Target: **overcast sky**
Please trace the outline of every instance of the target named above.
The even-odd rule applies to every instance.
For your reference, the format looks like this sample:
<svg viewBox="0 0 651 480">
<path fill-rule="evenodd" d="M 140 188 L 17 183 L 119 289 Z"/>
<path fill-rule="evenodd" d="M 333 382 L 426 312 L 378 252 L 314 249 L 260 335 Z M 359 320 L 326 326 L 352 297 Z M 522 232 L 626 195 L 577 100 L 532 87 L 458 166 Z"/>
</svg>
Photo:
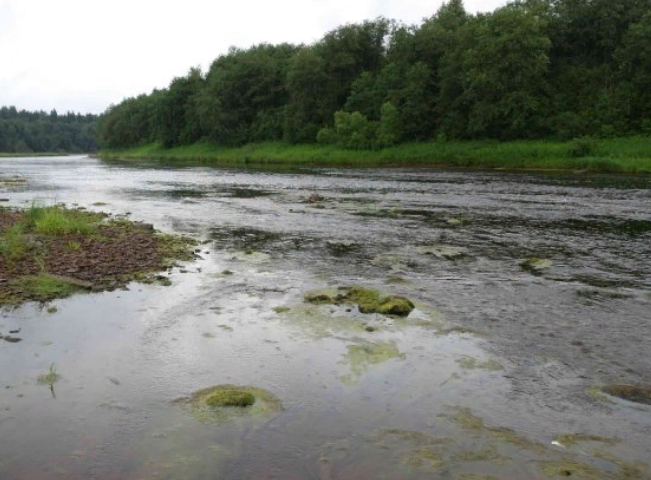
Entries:
<svg viewBox="0 0 651 480">
<path fill-rule="evenodd" d="M 0 105 L 15 105 L 18 109 L 72 111 L 100 113 L 111 103 L 117 103 L 124 98 L 167 86 L 174 76 L 184 75 L 191 66 L 200 66 L 205 71 L 216 57 L 233 45 L 243 47 L 262 42 L 312 43 L 337 25 L 383 16 L 414 24 L 433 14 L 441 4 L 441 0 L 124 0 L 0 0 Z M 505 2 L 501 0 L 465 0 L 467 11 L 488 11 Z"/>
</svg>

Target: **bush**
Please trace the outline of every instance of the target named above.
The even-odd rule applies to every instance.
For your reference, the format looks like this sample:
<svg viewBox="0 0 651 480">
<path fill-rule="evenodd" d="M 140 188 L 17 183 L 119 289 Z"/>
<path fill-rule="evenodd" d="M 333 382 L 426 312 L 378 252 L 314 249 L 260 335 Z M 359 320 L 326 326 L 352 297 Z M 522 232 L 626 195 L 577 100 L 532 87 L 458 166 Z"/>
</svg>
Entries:
<svg viewBox="0 0 651 480">
<path fill-rule="evenodd" d="M 317 143 L 325 145 L 331 145 L 338 144 L 339 140 L 338 136 L 335 131 L 331 128 L 326 127 L 318 131 L 317 138 Z"/>
</svg>

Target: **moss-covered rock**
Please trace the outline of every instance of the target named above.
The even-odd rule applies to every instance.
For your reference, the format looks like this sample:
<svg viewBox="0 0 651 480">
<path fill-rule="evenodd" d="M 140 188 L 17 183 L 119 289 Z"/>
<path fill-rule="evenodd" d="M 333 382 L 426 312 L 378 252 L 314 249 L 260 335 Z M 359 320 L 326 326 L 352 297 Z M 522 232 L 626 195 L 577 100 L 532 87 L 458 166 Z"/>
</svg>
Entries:
<svg viewBox="0 0 651 480">
<path fill-rule="evenodd" d="M 266 390 L 254 387 L 225 384 L 203 389 L 195 392 L 189 397 L 179 399 L 174 402 L 185 406 L 189 409 L 190 414 L 203 423 L 223 423 L 238 417 L 244 417 L 267 416 L 283 410 L 282 402 L 274 395 Z"/>
<path fill-rule="evenodd" d="M 340 302 L 343 298 L 335 289 L 318 289 L 316 290 L 309 291 L 304 294 L 304 299 L 306 302 L 319 305 L 324 304 L 336 304 Z"/>
</svg>

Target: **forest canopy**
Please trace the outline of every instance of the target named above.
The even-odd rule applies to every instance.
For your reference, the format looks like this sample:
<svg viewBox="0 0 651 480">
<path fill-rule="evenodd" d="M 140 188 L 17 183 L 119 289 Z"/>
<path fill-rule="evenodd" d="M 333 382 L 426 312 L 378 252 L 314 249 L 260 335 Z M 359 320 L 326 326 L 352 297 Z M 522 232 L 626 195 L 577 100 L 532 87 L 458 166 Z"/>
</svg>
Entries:
<svg viewBox="0 0 651 480">
<path fill-rule="evenodd" d="M 312 45 L 262 44 L 245 49 L 232 48 L 214 61 L 206 74 L 193 67 L 186 76 L 175 78 L 167 88 L 125 100 L 108 108 L 99 121 L 99 138 L 103 148 L 127 148 L 154 142 L 170 147 L 206 141 L 233 146 L 266 141 L 333 144 L 350 149 L 381 148 L 404 142 L 456 139 L 568 139 L 590 135 L 604 137 L 651 133 L 651 12 L 650 0 L 525 0 L 512 2 L 489 13 L 467 13 L 461 0 L 451 0 L 417 26 L 382 18 L 338 27 Z"/>
<path fill-rule="evenodd" d="M 97 126 L 98 116 L 90 114 L 84 115 L 69 112 L 64 115 L 59 115 L 56 110 L 52 110 L 49 114 L 45 112 L 31 112 L 23 110 L 19 111 L 14 107 L 1 107 L 0 112 L 0 153 L 82 153 L 93 152 L 97 150 Z"/>
</svg>

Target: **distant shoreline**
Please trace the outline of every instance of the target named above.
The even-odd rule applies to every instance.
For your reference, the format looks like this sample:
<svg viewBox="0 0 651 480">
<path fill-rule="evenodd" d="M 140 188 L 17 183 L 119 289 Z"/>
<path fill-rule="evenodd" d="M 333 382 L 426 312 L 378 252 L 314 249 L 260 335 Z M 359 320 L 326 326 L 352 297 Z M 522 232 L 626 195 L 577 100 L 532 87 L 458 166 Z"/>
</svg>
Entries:
<svg viewBox="0 0 651 480">
<path fill-rule="evenodd" d="M 252 166 L 256 165 L 340 167 L 451 167 L 460 168 L 551 171 L 558 170 L 585 173 L 612 173 L 651 174 L 651 137 L 627 137 L 623 138 L 564 141 L 519 141 L 507 142 L 485 141 L 408 143 L 380 150 L 353 150 L 315 144 L 305 144 L 291 145 L 280 142 L 250 144 L 240 147 L 227 147 L 204 142 L 166 149 L 159 144 L 149 144 L 130 149 L 118 150 L 102 150 L 95 155 L 102 159 L 199 162 L 227 166 Z"/>
<path fill-rule="evenodd" d="M 0 152 L 0 158 L 4 158 L 27 157 L 34 157 L 65 156 L 69 156 L 73 154 L 67 153 L 52 153 L 48 152 L 16 153 L 12 153 Z"/>
</svg>

